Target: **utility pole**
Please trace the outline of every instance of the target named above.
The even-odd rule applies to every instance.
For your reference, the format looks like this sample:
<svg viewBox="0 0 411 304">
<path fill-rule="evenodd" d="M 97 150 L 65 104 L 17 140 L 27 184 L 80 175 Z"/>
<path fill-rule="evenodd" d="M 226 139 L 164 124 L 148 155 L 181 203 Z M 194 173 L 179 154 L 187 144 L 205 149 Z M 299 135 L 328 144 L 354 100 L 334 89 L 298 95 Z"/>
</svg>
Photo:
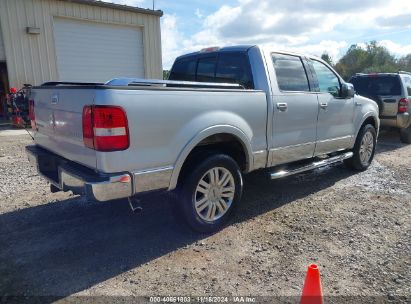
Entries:
<svg viewBox="0 0 411 304">
<path fill-rule="evenodd" d="M 153 10 L 155 10 L 155 0 L 153 0 Z"/>
</svg>

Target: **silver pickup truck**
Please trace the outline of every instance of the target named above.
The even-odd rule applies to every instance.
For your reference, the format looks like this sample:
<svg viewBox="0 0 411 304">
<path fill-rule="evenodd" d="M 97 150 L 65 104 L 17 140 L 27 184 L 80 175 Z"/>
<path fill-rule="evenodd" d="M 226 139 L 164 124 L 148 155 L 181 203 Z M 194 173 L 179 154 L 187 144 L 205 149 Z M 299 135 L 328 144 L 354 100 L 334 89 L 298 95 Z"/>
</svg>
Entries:
<svg viewBox="0 0 411 304">
<path fill-rule="evenodd" d="M 126 198 L 159 191 L 174 192 L 175 201 L 188 224 L 199 232 L 212 232 L 222 227 L 240 201 L 243 187 L 242 175 L 256 170 L 269 168 L 267 178 L 276 179 L 342 161 L 355 170 L 366 170 L 373 159 L 379 127 L 378 106 L 374 101 L 354 94 L 353 86 L 347 83 L 328 65 L 318 58 L 285 52 L 279 52 L 257 46 L 240 46 L 217 49 L 212 48 L 177 58 L 168 81 L 118 78 L 103 84 L 48 82 L 31 90 L 30 113 L 34 130 L 35 145 L 27 147 L 29 159 L 50 183 L 52 191 L 67 191 L 86 196 L 89 200 L 104 201 Z"/>
</svg>

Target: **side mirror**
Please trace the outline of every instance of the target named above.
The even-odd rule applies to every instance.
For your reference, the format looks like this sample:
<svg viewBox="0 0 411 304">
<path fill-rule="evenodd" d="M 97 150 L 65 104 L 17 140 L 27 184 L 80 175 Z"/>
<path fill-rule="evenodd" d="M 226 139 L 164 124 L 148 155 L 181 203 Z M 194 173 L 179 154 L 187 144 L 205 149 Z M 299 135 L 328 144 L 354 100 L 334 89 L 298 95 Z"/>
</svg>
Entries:
<svg viewBox="0 0 411 304">
<path fill-rule="evenodd" d="M 341 93 L 341 97 L 346 99 L 353 98 L 355 94 L 355 90 L 353 84 L 349 83 L 344 83 L 342 84 Z"/>
</svg>

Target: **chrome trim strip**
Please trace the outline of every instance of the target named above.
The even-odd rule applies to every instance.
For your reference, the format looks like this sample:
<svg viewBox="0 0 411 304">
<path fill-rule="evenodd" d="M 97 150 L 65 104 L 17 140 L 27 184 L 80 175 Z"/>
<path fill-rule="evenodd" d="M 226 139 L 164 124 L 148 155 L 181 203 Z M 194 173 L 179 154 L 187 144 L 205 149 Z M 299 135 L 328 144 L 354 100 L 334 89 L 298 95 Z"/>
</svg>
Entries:
<svg viewBox="0 0 411 304">
<path fill-rule="evenodd" d="M 232 83 L 222 83 L 200 82 L 187 81 L 165 80 L 151 79 L 131 78 L 124 78 L 116 78 L 112 79 L 105 83 L 105 85 L 110 86 L 154 86 L 165 87 L 169 85 L 193 87 L 198 87 L 205 88 L 209 87 L 214 88 L 219 88 L 226 89 L 224 88 L 243 90 L 245 89 L 241 85 Z"/>
<path fill-rule="evenodd" d="M 156 190 L 169 188 L 170 183 L 172 174 L 174 169 L 171 165 L 167 167 L 159 168 L 142 171 L 135 172 L 133 173 L 134 181 L 134 194 Z"/>
<path fill-rule="evenodd" d="M 268 159 L 267 160 L 268 151 L 264 150 L 259 151 L 253 152 L 253 157 L 254 161 L 253 166 L 253 170 L 261 169 L 262 168 L 266 168 Z"/>
<path fill-rule="evenodd" d="M 312 145 L 316 143 L 314 142 L 308 142 L 306 143 L 298 144 L 275 148 L 271 148 L 270 151 L 271 152 L 282 150 L 293 148 L 309 145 Z"/>
<path fill-rule="evenodd" d="M 317 144 L 320 143 L 324 143 L 336 141 L 341 140 L 349 139 L 351 140 L 353 136 L 351 135 L 347 135 L 349 136 L 345 136 L 339 137 L 323 140 L 317 142 Z"/>
<path fill-rule="evenodd" d="M 337 151 L 343 151 L 353 147 L 353 138 L 355 138 L 351 135 L 347 135 L 349 136 L 344 136 L 318 141 L 316 145 L 315 152 L 314 156 L 317 156 L 326 154 L 331 153 Z"/>
<path fill-rule="evenodd" d="M 312 163 L 302 167 L 288 171 L 284 170 L 276 172 L 271 174 L 271 179 L 277 179 L 296 174 L 311 170 L 325 166 L 335 163 L 340 162 L 346 159 L 353 157 L 353 152 L 348 152 L 343 154 L 342 154 L 331 158 Z"/>
</svg>

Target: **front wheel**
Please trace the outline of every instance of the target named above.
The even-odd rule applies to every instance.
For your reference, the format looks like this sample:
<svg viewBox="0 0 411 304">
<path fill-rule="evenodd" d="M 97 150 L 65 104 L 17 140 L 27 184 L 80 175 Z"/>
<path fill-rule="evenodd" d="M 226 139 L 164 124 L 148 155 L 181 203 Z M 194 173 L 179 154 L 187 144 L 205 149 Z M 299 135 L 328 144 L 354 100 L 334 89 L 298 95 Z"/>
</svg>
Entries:
<svg viewBox="0 0 411 304">
<path fill-rule="evenodd" d="M 222 228 L 227 222 L 240 200 L 243 186 L 242 178 L 239 166 L 231 157 L 223 154 L 218 154 L 210 156 L 195 166 L 191 172 L 185 176 L 177 190 L 177 195 L 176 199 L 185 220 L 193 230 L 203 233 L 212 233 Z"/>
<path fill-rule="evenodd" d="M 370 165 L 374 157 L 376 145 L 376 132 L 375 127 L 370 124 L 363 126 L 358 135 L 353 149 L 352 151 L 354 154 L 352 158 L 345 160 L 345 164 L 349 167 L 355 170 L 362 171 L 366 170 Z"/>
</svg>

